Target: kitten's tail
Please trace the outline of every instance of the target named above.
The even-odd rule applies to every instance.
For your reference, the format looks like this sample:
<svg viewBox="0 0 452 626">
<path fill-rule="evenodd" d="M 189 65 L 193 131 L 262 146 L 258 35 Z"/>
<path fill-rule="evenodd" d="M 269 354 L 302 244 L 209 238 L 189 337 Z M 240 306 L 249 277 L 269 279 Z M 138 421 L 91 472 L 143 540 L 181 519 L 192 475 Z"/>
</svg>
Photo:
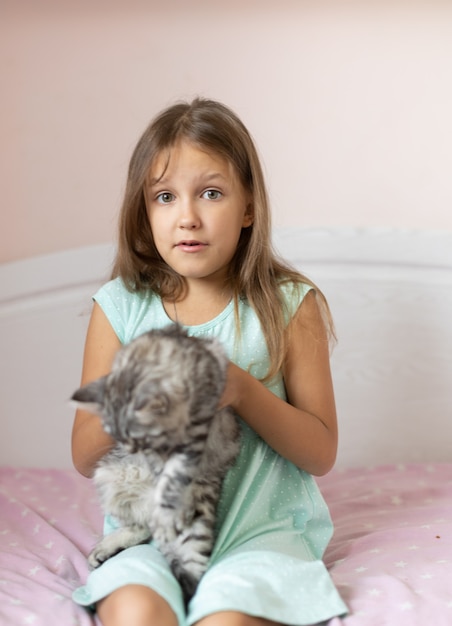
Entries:
<svg viewBox="0 0 452 626">
<path fill-rule="evenodd" d="M 184 568 L 180 568 L 176 566 L 171 568 L 178 581 L 181 587 L 182 592 L 186 611 L 188 610 L 188 606 L 191 599 L 194 595 L 198 585 L 198 580 Z"/>
</svg>

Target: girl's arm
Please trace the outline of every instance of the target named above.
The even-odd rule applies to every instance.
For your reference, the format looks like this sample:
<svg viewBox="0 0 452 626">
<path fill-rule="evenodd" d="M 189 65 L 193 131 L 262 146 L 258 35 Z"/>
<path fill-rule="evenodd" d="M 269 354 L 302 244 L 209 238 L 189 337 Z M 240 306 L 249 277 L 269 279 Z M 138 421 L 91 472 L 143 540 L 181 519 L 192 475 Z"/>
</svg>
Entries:
<svg viewBox="0 0 452 626">
<path fill-rule="evenodd" d="M 299 467 L 314 475 L 323 475 L 331 469 L 336 459 L 338 436 L 335 403 L 329 360 L 329 348 L 327 335 L 314 292 L 310 291 L 305 297 L 291 323 L 289 347 L 284 370 L 284 379 L 288 397 L 288 403 L 277 397 L 260 382 L 248 373 L 231 363 L 228 372 L 228 382 L 221 404 L 230 406 L 276 451 Z"/>
<path fill-rule="evenodd" d="M 83 385 L 96 379 L 110 372 L 114 356 L 120 346 L 120 342 L 99 305 L 95 303 L 93 309 L 86 338 L 81 385 Z M 102 427 L 100 417 L 79 409 L 76 413 L 72 431 L 72 457 L 75 468 L 85 476 L 90 477 L 98 460 L 114 446 L 113 438 L 106 434 Z"/>
</svg>

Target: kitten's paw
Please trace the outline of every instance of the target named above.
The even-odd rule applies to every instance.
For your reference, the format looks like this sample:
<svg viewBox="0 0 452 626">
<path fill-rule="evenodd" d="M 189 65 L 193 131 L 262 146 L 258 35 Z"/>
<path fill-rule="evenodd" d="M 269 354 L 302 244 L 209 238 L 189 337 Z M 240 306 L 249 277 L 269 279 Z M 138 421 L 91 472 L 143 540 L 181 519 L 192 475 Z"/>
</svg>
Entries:
<svg viewBox="0 0 452 626">
<path fill-rule="evenodd" d="M 117 530 L 106 536 L 100 540 L 88 556 L 88 561 L 92 568 L 97 568 L 109 558 L 130 547 L 146 542 L 150 539 L 151 534 L 148 528 L 134 526 L 136 527 L 124 527 Z"/>
<path fill-rule="evenodd" d="M 91 568 L 95 569 L 101 565 L 113 555 L 110 551 L 103 549 L 101 545 L 94 548 L 88 556 L 88 562 Z"/>
<path fill-rule="evenodd" d="M 157 542 L 166 543 L 174 541 L 186 526 L 184 515 L 180 512 L 177 512 L 172 509 L 158 508 L 153 512 L 152 519 L 153 537 Z"/>
<path fill-rule="evenodd" d="M 153 538 L 159 546 L 160 545 L 170 543 L 174 541 L 177 537 L 179 533 L 177 531 L 173 523 L 168 524 L 163 526 L 159 525 L 154 526 Z"/>
<path fill-rule="evenodd" d="M 113 533 L 108 535 L 98 542 L 91 552 L 88 557 L 88 562 L 91 567 L 95 569 L 101 565 L 111 557 L 120 552 L 131 544 L 128 542 L 121 541 L 122 537 L 119 536 L 119 533 Z"/>
</svg>

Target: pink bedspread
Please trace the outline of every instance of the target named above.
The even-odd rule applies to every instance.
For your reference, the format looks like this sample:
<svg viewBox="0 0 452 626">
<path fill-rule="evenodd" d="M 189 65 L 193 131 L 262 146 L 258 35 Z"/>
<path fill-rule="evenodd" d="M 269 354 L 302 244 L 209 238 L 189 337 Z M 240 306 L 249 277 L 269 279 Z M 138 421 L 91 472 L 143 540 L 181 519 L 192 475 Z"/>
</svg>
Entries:
<svg viewBox="0 0 452 626">
<path fill-rule="evenodd" d="M 22 470 L 3 468 L 0 474 L 0 508 L 1 512 L 0 529 L 0 626 L 30 625 L 35 626 L 91 626 L 98 623 L 91 615 L 73 603 L 71 597 L 72 591 L 88 574 L 86 556 L 102 526 L 102 519 L 91 483 L 73 471 L 29 469 Z"/>
<path fill-rule="evenodd" d="M 318 481 L 329 506 L 335 525 L 335 534 L 325 556 L 326 563 L 343 598 L 350 608 L 350 615 L 344 619 L 333 619 L 328 626 L 450 626 L 452 622 L 452 464 L 440 464 L 391 466 L 335 472 Z"/>
<path fill-rule="evenodd" d="M 334 580 L 350 609 L 350 615 L 332 620 L 328 626 L 444 626 L 452 624 L 452 464 L 423 465 L 419 464 L 333 472 L 319 481 L 335 522 L 336 531 L 325 558 Z M 7 626 L 30 624 L 37 626 L 92 626 L 98 623 L 92 615 L 72 603 L 71 591 L 84 581 L 88 572 L 85 556 L 93 544 L 102 524 L 95 494 L 90 483 L 72 471 L 3 468 L 0 473 L 0 625 Z"/>
</svg>

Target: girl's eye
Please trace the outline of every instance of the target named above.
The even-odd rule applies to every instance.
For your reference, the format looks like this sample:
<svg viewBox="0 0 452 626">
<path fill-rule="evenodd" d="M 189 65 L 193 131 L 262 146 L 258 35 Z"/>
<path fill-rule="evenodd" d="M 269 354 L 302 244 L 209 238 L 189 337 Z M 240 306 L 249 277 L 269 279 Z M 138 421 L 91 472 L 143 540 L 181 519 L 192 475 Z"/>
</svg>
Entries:
<svg viewBox="0 0 452 626">
<path fill-rule="evenodd" d="M 169 192 L 161 192 L 156 198 L 157 202 L 161 203 L 162 204 L 167 204 L 171 203 L 174 199 L 174 195 Z"/>
<path fill-rule="evenodd" d="M 218 200 L 222 195 L 223 194 L 219 191 L 214 189 L 209 189 L 204 192 L 203 195 L 204 198 L 210 200 Z"/>
</svg>

